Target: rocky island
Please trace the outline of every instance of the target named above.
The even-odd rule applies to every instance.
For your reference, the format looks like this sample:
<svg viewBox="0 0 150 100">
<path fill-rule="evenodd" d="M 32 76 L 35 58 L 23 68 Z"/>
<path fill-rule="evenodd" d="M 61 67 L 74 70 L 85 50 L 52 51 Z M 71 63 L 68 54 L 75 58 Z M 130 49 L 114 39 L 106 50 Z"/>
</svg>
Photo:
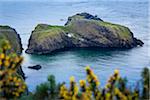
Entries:
<svg viewBox="0 0 150 100">
<path fill-rule="evenodd" d="M 133 33 L 130 30 L 130 29 L 124 26 L 107 22 L 104 21 L 96 16 L 94 16 L 88 13 L 79 13 L 68 18 L 68 20 L 64 26 L 55 26 L 44 24 L 40 24 L 36 26 L 34 31 L 32 31 L 32 33 L 30 37 L 28 47 L 26 51 L 26 53 L 31 54 L 45 54 L 50 53 L 54 51 L 63 49 L 68 48 L 87 48 L 91 47 L 104 48 L 132 48 L 138 46 L 142 46 L 144 43 L 140 40 L 134 37 Z"/>
<path fill-rule="evenodd" d="M 11 52 L 14 52 L 18 54 L 19 56 L 21 54 L 23 49 L 22 46 L 20 35 L 18 34 L 17 33 L 15 29 L 8 26 L 4 26 L 0 25 L 0 48 L 2 45 L 4 40 L 5 41 L 6 40 L 10 43 L 11 47 Z M 21 66 L 20 66 L 17 72 L 24 78 L 25 78 L 24 74 L 22 70 Z"/>
</svg>

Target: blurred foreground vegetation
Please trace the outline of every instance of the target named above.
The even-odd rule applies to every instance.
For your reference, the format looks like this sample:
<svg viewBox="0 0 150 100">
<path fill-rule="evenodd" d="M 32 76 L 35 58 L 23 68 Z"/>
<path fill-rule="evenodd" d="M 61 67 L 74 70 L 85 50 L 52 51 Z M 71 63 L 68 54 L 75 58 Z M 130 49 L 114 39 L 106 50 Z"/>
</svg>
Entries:
<svg viewBox="0 0 150 100">
<path fill-rule="evenodd" d="M 24 95 L 21 99 L 22 100 L 64 100 L 149 100 L 150 95 L 149 84 L 149 74 L 150 76 L 149 70 L 148 68 L 144 68 L 141 75 L 142 77 L 136 84 L 135 82 L 135 87 L 133 88 L 128 87 L 127 84 L 128 82 L 126 78 L 121 78 L 118 70 L 115 70 L 113 75 L 110 76 L 107 83 L 104 88 L 100 87 L 100 82 L 97 77 L 94 73 L 90 68 L 91 67 L 86 67 L 86 72 L 87 76 L 85 80 L 80 80 L 79 83 L 74 80 L 76 79 L 72 76 L 71 78 L 70 76 L 70 86 L 68 87 L 66 87 L 65 82 L 61 84 L 56 84 L 55 77 L 52 75 L 48 76 L 48 78 L 47 82 L 41 84 L 36 87 L 36 91 L 33 93 L 29 93 L 28 95 Z"/>
<path fill-rule="evenodd" d="M 8 41 L 4 41 L 1 46 L 2 46 L 2 49 L 0 49 L 0 100 L 2 99 L 3 100 L 13 98 L 15 99 L 20 97 L 21 94 L 25 91 L 26 87 L 26 85 L 24 81 L 21 76 L 17 73 L 17 71 L 21 64 L 23 60 L 23 58 L 19 55 L 18 55 L 15 53 L 11 52 L 11 46 L 10 46 Z"/>
<path fill-rule="evenodd" d="M 136 83 L 134 88 L 130 88 L 127 86 L 128 82 L 126 78 L 124 78 L 120 77 L 120 75 L 119 70 L 115 70 L 113 74 L 109 77 L 108 81 L 105 87 L 100 87 L 100 82 L 97 77 L 88 65 L 85 69 L 86 75 L 86 79 L 76 82 L 74 77 L 72 75 L 70 78 L 70 86 L 66 88 L 65 82 L 60 84 L 56 84 L 55 77 L 52 75 L 48 76 L 47 82 L 41 84 L 37 86 L 35 91 L 31 92 L 27 91 L 26 85 L 24 81 L 21 76 L 17 74 L 17 70 L 18 66 L 20 66 L 23 59 L 22 57 L 13 53 L 11 53 L 10 48 L 11 48 L 8 42 L 4 42 L 0 51 L 0 100 L 8 100 L 12 99 L 19 100 L 149 100 L 150 95 L 149 80 L 150 73 L 148 68 L 144 68 L 142 72 L 141 73 L 141 80 L 140 80 Z"/>
</svg>

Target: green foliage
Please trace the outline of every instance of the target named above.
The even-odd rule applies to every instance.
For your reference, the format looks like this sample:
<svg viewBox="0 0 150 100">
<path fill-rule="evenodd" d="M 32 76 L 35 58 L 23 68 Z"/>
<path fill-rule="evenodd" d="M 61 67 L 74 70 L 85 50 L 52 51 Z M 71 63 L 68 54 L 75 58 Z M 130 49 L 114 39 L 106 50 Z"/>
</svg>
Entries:
<svg viewBox="0 0 150 100">
<path fill-rule="evenodd" d="M 24 93 L 25 94 L 21 94 L 23 95 L 18 99 L 21 100 L 34 100 L 33 95 L 32 93 L 28 93 L 28 95 Z"/>
<path fill-rule="evenodd" d="M 150 73 L 148 68 L 144 68 L 141 75 L 142 77 L 143 89 L 142 93 L 143 91 L 142 95 L 143 94 L 142 98 L 145 99 L 149 99 L 150 95 L 150 85 L 149 87 L 150 83 L 149 84 L 150 80 Z"/>
<path fill-rule="evenodd" d="M 55 90 L 56 88 L 56 84 L 55 77 L 53 75 L 49 75 L 51 76 L 48 76 L 49 88 L 51 94 L 52 92 L 52 94 L 56 92 Z"/>
<path fill-rule="evenodd" d="M 45 99 L 52 100 L 50 99 L 55 100 L 57 98 L 58 98 L 60 84 L 56 85 L 55 76 L 51 75 L 49 75 L 47 79 L 48 81 L 44 83 L 42 83 L 36 87 L 36 88 L 35 92 L 31 93 L 28 95 L 24 95 L 19 99 L 22 100 L 41 100 Z"/>
<path fill-rule="evenodd" d="M 47 83 L 43 83 L 41 84 L 36 87 L 36 91 L 33 97 L 34 98 L 40 100 L 46 98 L 44 97 L 48 97 L 48 84 Z"/>
</svg>

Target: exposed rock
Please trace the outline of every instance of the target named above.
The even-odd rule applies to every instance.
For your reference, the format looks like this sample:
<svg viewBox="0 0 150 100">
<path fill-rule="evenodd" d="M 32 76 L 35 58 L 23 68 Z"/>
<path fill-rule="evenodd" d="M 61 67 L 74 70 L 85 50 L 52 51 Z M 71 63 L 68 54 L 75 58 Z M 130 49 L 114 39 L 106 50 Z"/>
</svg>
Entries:
<svg viewBox="0 0 150 100">
<path fill-rule="evenodd" d="M 134 42 L 135 41 L 137 45 L 142 46 L 144 45 L 144 41 L 143 43 L 140 39 L 134 38 Z"/>
<path fill-rule="evenodd" d="M 66 22 L 65 26 L 53 26 L 44 24 L 40 24 L 36 26 L 35 30 L 33 31 L 29 40 L 28 48 L 26 51 L 26 53 L 33 54 L 41 54 L 50 53 L 53 51 L 68 48 L 81 48 L 90 47 L 109 48 L 132 48 L 137 46 L 138 45 L 142 46 L 143 44 L 143 42 L 141 40 L 137 39 L 134 37 L 132 32 L 127 27 L 116 24 L 109 23 L 102 20 L 96 16 L 93 16 L 87 13 L 80 13 L 82 14 L 77 14 L 71 17 L 69 17 L 67 23 Z"/>
<path fill-rule="evenodd" d="M 17 35 L 17 32 L 15 31 L 16 30 L 8 26 L 1 26 L 0 24 L 0 46 L 1 48 L 2 41 L 5 40 L 9 41 L 10 44 L 12 48 L 11 51 L 16 53 L 20 55 L 22 52 L 22 48 L 21 39 L 18 33 Z M 23 72 L 21 67 L 19 67 L 17 71 L 24 79 L 25 77 L 23 76 L 25 76 Z"/>
<path fill-rule="evenodd" d="M 94 16 L 88 13 L 84 12 L 85 13 L 79 13 L 73 16 L 69 17 L 67 23 L 64 25 L 68 25 L 70 22 L 75 21 L 81 19 L 95 20 L 100 21 L 104 21 L 96 16 L 98 15 L 96 15 Z"/>
<path fill-rule="evenodd" d="M 36 65 L 34 66 L 28 66 L 28 68 L 38 70 L 42 68 L 42 66 L 40 65 Z"/>
</svg>

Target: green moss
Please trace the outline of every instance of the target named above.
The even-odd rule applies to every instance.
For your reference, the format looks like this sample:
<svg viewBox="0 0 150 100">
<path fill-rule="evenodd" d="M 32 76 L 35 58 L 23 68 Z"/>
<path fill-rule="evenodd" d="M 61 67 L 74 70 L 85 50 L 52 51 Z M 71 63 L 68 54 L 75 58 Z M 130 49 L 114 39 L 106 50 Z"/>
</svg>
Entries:
<svg viewBox="0 0 150 100">
<path fill-rule="evenodd" d="M 72 30 L 74 26 L 75 25 L 70 23 L 69 25 L 65 26 L 50 25 L 42 24 L 37 25 L 37 26 L 34 31 L 33 33 L 34 35 L 34 39 L 35 37 L 37 41 L 42 41 L 47 37 L 54 37 L 60 35 L 60 33 L 72 32 L 70 33 L 74 34 L 74 36 L 78 38 L 79 36 Z M 115 35 L 119 36 L 119 38 L 125 39 L 129 39 L 131 36 L 130 30 L 126 27 L 116 24 L 114 24 L 107 22 L 102 21 L 90 20 L 91 23 L 97 24 L 97 25 L 106 27 L 111 30 L 114 31 L 115 31 Z M 82 16 L 75 15 L 77 16 L 74 18 L 80 19 L 78 18 L 82 19 Z"/>
<path fill-rule="evenodd" d="M 60 34 L 60 32 L 65 32 L 63 30 L 59 29 L 53 29 L 55 28 L 47 30 L 46 30 L 42 32 L 41 30 L 38 34 L 35 35 L 38 41 L 42 41 L 43 40 L 47 37 L 54 37 Z"/>
<path fill-rule="evenodd" d="M 60 28 L 61 29 L 65 29 L 65 27 L 63 26 L 52 25 L 54 26 L 50 25 L 44 24 L 38 24 L 35 29 L 35 31 L 39 31 L 48 30 L 55 28 L 56 29 Z"/>
<path fill-rule="evenodd" d="M 109 23 L 110 22 L 98 21 L 96 23 L 101 26 L 102 26 L 115 30 L 117 34 L 118 34 L 120 38 L 125 39 L 127 39 L 131 37 L 131 35 L 130 30 L 126 27 L 121 25 Z M 95 22 L 95 21 L 94 20 L 94 22 Z"/>
<path fill-rule="evenodd" d="M 38 41 L 42 41 L 47 37 L 54 37 L 60 35 L 60 33 L 64 33 L 68 31 L 68 28 L 64 26 L 59 26 L 53 25 L 55 26 L 50 25 L 41 24 L 37 25 L 37 26 L 34 31 L 33 34 L 34 34 L 34 38 L 38 39 L 36 40 Z"/>
</svg>

